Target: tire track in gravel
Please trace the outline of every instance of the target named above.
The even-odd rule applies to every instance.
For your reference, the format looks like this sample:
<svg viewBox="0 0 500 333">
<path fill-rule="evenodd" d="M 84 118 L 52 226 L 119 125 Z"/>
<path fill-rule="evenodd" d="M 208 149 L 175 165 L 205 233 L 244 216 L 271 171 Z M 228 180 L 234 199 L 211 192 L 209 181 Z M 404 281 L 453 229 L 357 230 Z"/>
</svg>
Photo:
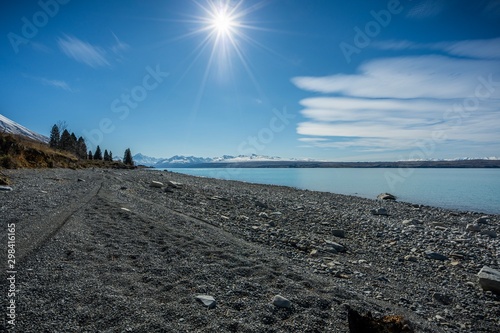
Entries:
<svg viewBox="0 0 500 333">
<path fill-rule="evenodd" d="M 92 188 L 88 194 L 73 202 L 67 206 L 64 210 L 46 218 L 47 222 L 43 229 L 32 230 L 20 240 L 23 245 L 16 248 L 16 259 L 22 263 L 25 257 L 31 254 L 52 239 L 61 229 L 74 214 L 88 204 L 92 199 L 96 197 L 103 187 L 103 181 L 101 183 Z M 5 242 L 6 235 L 2 239 L 2 243 Z"/>
</svg>

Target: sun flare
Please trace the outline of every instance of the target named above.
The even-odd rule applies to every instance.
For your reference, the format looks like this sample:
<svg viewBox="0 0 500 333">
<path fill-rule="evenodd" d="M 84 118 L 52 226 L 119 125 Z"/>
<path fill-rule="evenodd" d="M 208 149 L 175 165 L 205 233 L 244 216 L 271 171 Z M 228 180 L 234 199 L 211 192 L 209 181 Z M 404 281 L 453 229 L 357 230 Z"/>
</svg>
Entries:
<svg viewBox="0 0 500 333">
<path fill-rule="evenodd" d="M 234 18 L 229 15 L 226 10 L 220 10 L 219 12 L 214 14 L 211 20 L 211 28 L 220 36 L 231 36 L 235 29 L 237 25 L 237 23 Z"/>
<path fill-rule="evenodd" d="M 199 13 L 187 22 L 195 24 L 196 29 L 184 36 L 201 36 L 199 43 L 193 51 L 193 61 L 189 66 L 188 70 L 192 68 L 197 60 L 201 58 L 202 54 L 208 54 L 207 61 L 200 83 L 200 89 L 195 101 L 195 110 L 199 107 L 203 93 L 209 80 L 214 78 L 219 82 L 229 82 L 235 78 L 237 61 L 261 94 L 261 89 L 252 71 L 247 53 L 248 48 L 242 46 L 246 44 L 256 46 L 269 51 L 267 47 L 252 38 L 247 32 L 251 30 L 262 31 L 267 29 L 258 26 L 255 19 L 250 15 L 266 5 L 264 0 L 250 4 L 244 0 L 191 0 L 197 5 Z"/>
</svg>

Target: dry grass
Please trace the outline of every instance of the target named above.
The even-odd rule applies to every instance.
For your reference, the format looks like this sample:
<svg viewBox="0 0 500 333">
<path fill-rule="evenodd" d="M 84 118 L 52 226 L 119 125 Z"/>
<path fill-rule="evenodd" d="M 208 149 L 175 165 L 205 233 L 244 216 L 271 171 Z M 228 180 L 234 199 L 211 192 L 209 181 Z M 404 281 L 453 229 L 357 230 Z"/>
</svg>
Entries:
<svg viewBox="0 0 500 333">
<path fill-rule="evenodd" d="M 53 149 L 48 145 L 22 136 L 10 134 L 0 133 L 0 169 L 37 168 L 68 168 L 75 169 L 92 167 L 105 168 L 134 168 L 119 162 L 108 162 L 96 160 L 84 160 L 80 159 L 70 152 Z M 0 173 L 0 183 L 5 185 L 9 183 L 9 179 L 5 175 Z"/>
</svg>

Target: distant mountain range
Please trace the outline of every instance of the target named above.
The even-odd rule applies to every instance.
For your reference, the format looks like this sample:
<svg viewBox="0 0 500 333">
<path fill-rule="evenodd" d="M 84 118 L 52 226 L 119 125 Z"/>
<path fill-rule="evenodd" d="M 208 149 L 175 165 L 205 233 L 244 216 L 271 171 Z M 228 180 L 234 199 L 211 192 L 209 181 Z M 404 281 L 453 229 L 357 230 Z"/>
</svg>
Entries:
<svg viewBox="0 0 500 333">
<path fill-rule="evenodd" d="M 45 136 L 35 132 L 31 130 L 0 114 L 0 133 L 7 133 L 19 135 L 27 137 L 34 140 L 39 141 L 46 143 L 49 143 L 49 138 Z"/>
<path fill-rule="evenodd" d="M 225 155 L 220 157 L 210 158 L 190 156 L 182 156 L 176 155 L 169 158 L 159 158 L 147 156 L 140 153 L 132 156 L 136 165 L 142 165 L 157 168 L 222 168 L 226 167 L 261 168 L 396 168 L 400 167 L 405 168 L 500 168 L 500 158 L 496 157 L 480 158 L 462 158 L 450 160 L 420 160 L 387 162 L 330 162 L 307 159 L 287 159 L 279 157 L 273 157 L 253 154 L 248 156 L 242 155 L 237 156 Z"/>
<path fill-rule="evenodd" d="M 159 158 L 147 156 L 139 153 L 133 156 L 133 158 L 136 165 L 141 165 L 158 168 L 179 167 L 186 167 L 212 165 L 215 166 L 225 164 L 259 163 L 276 162 L 284 163 L 285 162 L 291 163 L 302 162 L 309 162 L 314 160 L 308 159 L 286 159 L 278 157 L 273 157 L 253 154 L 248 156 L 244 155 L 234 156 L 228 155 L 224 155 L 220 157 L 209 158 L 205 157 L 185 156 L 176 155 L 169 158 Z"/>
</svg>

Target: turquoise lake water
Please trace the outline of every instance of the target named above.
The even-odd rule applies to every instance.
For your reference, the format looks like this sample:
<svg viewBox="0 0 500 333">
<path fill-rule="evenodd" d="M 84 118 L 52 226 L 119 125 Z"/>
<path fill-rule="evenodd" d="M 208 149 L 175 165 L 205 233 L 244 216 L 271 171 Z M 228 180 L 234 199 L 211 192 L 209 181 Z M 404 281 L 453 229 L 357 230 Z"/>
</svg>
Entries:
<svg viewBox="0 0 500 333">
<path fill-rule="evenodd" d="M 447 169 L 425 168 L 408 169 L 386 168 L 263 168 L 227 168 L 221 169 L 207 168 L 199 169 L 177 168 L 169 168 L 170 171 L 197 176 L 244 181 L 254 183 L 291 186 L 296 188 L 337 193 L 370 198 L 375 198 L 379 193 L 388 192 L 397 196 L 399 201 L 402 201 L 463 211 L 473 211 L 494 214 L 500 214 L 500 169 Z"/>
</svg>

